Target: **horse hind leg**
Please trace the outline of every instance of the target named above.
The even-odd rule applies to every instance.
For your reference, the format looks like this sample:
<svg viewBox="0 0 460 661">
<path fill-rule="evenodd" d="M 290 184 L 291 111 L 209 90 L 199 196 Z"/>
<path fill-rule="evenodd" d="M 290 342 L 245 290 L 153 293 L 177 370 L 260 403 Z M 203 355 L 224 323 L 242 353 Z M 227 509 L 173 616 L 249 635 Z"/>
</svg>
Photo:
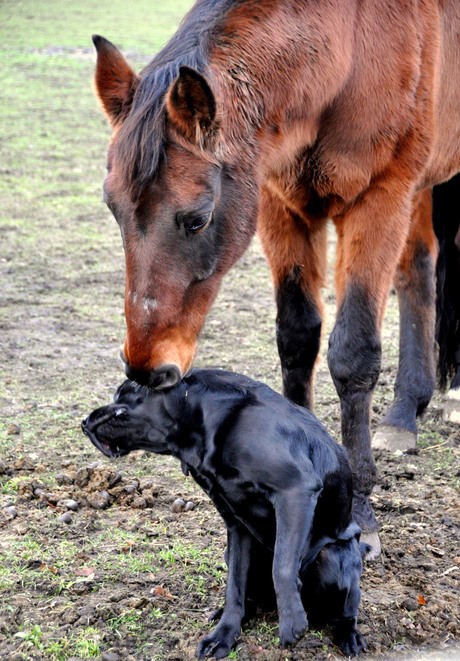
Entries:
<svg viewBox="0 0 460 661">
<path fill-rule="evenodd" d="M 460 297 L 458 291 L 460 279 L 460 216 L 459 199 L 460 173 L 447 182 L 433 188 L 433 222 L 439 245 L 439 254 L 436 271 L 437 279 L 436 336 L 439 348 L 438 357 L 438 376 L 441 390 L 446 390 L 450 380 L 444 411 L 444 417 L 448 422 L 460 423 Z"/>
<path fill-rule="evenodd" d="M 284 395 L 294 402 L 310 409 L 313 407 L 313 383 L 315 366 L 320 346 L 323 306 L 321 296 L 321 289 L 324 284 L 326 265 L 326 223 L 319 222 L 312 228 L 308 220 L 299 216 L 285 205 L 278 196 L 265 187 L 262 192 L 262 201 L 258 224 L 258 231 L 265 254 L 269 263 L 274 284 L 277 307 L 276 330 L 277 343 L 281 364 Z"/>
<path fill-rule="evenodd" d="M 435 272 L 437 253 L 437 241 L 433 230 L 432 217 L 431 190 L 427 189 L 415 195 L 413 206 L 409 236 L 397 270 L 394 282 L 398 295 L 400 322 L 399 363 L 394 393 L 394 399 L 386 415 L 380 423 L 372 440 L 372 448 L 392 451 L 406 451 L 416 446 L 417 430 L 416 417 L 422 413 L 430 401 L 434 390 L 436 373 L 435 358 Z"/>
</svg>

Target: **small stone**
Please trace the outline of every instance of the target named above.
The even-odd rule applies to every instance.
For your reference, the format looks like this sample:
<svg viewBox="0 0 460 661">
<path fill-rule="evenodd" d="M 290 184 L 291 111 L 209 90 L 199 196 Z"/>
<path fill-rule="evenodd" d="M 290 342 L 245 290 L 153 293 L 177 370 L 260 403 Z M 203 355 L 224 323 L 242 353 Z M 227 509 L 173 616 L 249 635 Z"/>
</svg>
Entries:
<svg viewBox="0 0 460 661">
<path fill-rule="evenodd" d="M 9 519 L 13 519 L 17 517 L 18 513 L 17 509 L 13 506 L 8 506 L 10 507 L 6 507 L 4 511 L 5 512 L 5 516 Z"/>
<path fill-rule="evenodd" d="M 116 486 L 122 479 L 122 474 L 119 472 L 117 472 L 110 481 L 108 485 L 109 490 L 110 489 Z"/>
<path fill-rule="evenodd" d="M 73 478 L 69 475 L 65 473 L 58 473 L 55 478 L 58 485 L 62 486 L 63 485 L 71 485 L 73 482 Z"/>
<path fill-rule="evenodd" d="M 79 469 L 78 469 L 75 476 L 75 483 L 78 487 L 83 488 L 88 484 L 90 477 L 90 472 L 87 467 L 83 467 Z"/>
<path fill-rule="evenodd" d="M 88 471 L 91 472 L 97 468 L 101 467 L 101 463 L 97 461 L 92 463 L 87 466 Z"/>
<path fill-rule="evenodd" d="M 178 498 L 173 502 L 172 506 L 172 510 L 173 512 L 178 513 L 182 512 L 185 508 L 186 504 L 184 500 L 182 498 Z"/>
<path fill-rule="evenodd" d="M 145 499 L 139 496 L 134 498 L 131 504 L 131 507 L 138 509 L 145 509 L 147 505 Z"/>
<path fill-rule="evenodd" d="M 22 456 L 13 464 L 14 469 L 17 470 L 33 471 L 35 468 L 35 464 L 33 460 L 28 457 Z"/>
<path fill-rule="evenodd" d="M 60 494 L 59 494 L 52 492 L 46 492 L 44 491 L 40 493 L 40 498 L 47 501 L 47 503 L 50 503 L 55 506 L 60 499 Z"/>
<path fill-rule="evenodd" d="M 151 492 L 149 492 L 145 491 L 144 493 L 143 491 L 143 497 L 145 501 L 146 505 L 146 507 L 150 507 L 149 508 L 153 507 L 155 503 L 155 499 Z"/>
<path fill-rule="evenodd" d="M 58 502 L 58 507 L 60 504 L 68 509 L 73 511 L 77 511 L 78 509 L 78 502 L 72 499 L 66 499 Z"/>
<path fill-rule="evenodd" d="M 90 506 L 96 509 L 103 509 L 107 508 L 110 504 L 110 495 L 105 491 L 100 492 L 94 492 L 87 495 L 87 500 Z"/>
<path fill-rule="evenodd" d="M 101 657 L 101 661 L 120 661 L 120 657 L 117 653 L 109 651 L 107 652 L 102 653 Z"/>
<path fill-rule="evenodd" d="M 443 557 L 445 554 L 445 550 L 430 544 L 426 545 L 427 550 L 431 551 L 435 556 L 439 557 Z"/>
<path fill-rule="evenodd" d="M 408 465 L 403 466 L 401 471 L 399 474 L 400 477 L 410 480 L 413 480 L 417 474 L 418 473 L 418 469 L 415 465 L 411 464 L 406 464 Z"/>
<path fill-rule="evenodd" d="M 7 433 L 9 435 L 19 435 L 20 433 L 20 428 L 19 424 L 13 423 L 8 426 Z"/>
<path fill-rule="evenodd" d="M 402 607 L 409 611 L 414 611 L 419 609 L 420 605 L 416 599 L 409 597 L 408 596 L 401 604 Z"/>
<path fill-rule="evenodd" d="M 14 504 L 14 502 L 10 500 L 8 500 L 0 507 L 5 508 L 15 505 Z"/>
<path fill-rule="evenodd" d="M 190 511 L 194 509 L 195 509 L 196 505 L 197 504 L 191 501 L 187 501 L 186 505 L 185 506 L 185 511 Z"/>
<path fill-rule="evenodd" d="M 72 517 L 70 513 L 68 512 L 66 512 L 64 513 L 58 517 L 58 521 L 62 523 L 69 524 L 72 522 Z"/>
</svg>

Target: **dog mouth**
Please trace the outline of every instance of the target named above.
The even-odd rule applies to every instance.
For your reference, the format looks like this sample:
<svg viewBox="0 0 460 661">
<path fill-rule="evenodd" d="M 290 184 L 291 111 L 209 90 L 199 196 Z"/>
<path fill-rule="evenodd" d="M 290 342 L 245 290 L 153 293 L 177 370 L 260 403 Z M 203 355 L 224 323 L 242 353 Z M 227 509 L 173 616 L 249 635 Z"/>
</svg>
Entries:
<svg viewBox="0 0 460 661">
<path fill-rule="evenodd" d="M 82 421 L 81 426 L 83 432 L 90 440 L 96 448 L 108 457 L 118 457 L 123 456 L 129 453 L 127 449 L 123 447 L 121 439 L 115 437 L 120 433 L 120 425 L 111 425 L 111 423 L 117 415 L 122 415 L 117 410 L 114 415 L 113 412 L 107 415 L 103 415 L 98 420 L 91 420 L 92 414 Z M 118 434 L 113 433 L 116 431 Z"/>
</svg>

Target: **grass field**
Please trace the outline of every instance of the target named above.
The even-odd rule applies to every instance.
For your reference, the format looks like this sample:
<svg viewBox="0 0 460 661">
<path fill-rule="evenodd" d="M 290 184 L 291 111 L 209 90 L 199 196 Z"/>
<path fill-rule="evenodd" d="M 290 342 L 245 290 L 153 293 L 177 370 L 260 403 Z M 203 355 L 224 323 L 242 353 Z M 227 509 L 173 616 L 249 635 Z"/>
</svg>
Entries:
<svg viewBox="0 0 460 661">
<path fill-rule="evenodd" d="M 152 459 L 140 453 L 116 462 L 106 462 L 80 433 L 80 420 L 95 407 L 108 402 L 123 376 L 117 350 L 124 338 L 124 258 L 118 227 L 100 200 L 110 131 L 93 93 L 94 54 L 90 34 L 100 33 L 121 47 L 138 71 L 172 34 L 191 2 L 148 0 L 19 1 L 3 0 L 0 4 L 0 398 L 0 660 L 43 659 L 57 661 L 103 657 L 101 661 L 191 660 L 198 638 L 209 629 L 205 616 L 222 602 L 225 579 L 223 526 L 208 500 L 169 458 Z M 360 625 L 369 642 L 372 657 L 430 659 L 431 649 L 449 649 L 459 634 L 458 578 L 460 562 L 458 493 L 460 470 L 458 429 L 441 421 L 442 396 L 436 396 L 421 426 L 419 456 L 406 459 L 415 466 L 415 479 L 404 478 L 404 462 L 383 458 L 379 464 L 381 479 L 374 498 L 386 550 L 380 563 L 365 569 Z M 245 372 L 280 390 L 279 364 L 274 339 L 274 308 L 269 273 L 257 241 L 227 277 L 202 336 L 198 363 Z M 270 661 L 330 659 L 339 657 L 326 632 L 309 632 L 292 651 L 279 648 L 276 619 L 273 615 L 250 622 L 232 658 Z M 391 400 L 397 360 L 398 312 L 392 295 L 385 324 L 384 367 L 374 402 L 376 420 Z M 317 413 L 339 440 L 339 404 L 323 359 L 318 371 Z M 327 330 L 332 325 L 335 298 L 331 284 L 326 292 Z M 172 506 L 178 496 L 194 504 L 192 511 L 176 513 Z M 408 599 L 416 600 L 421 593 L 428 605 L 411 609 Z M 102 509 L 96 502 L 102 492 L 110 494 Z M 74 498 L 78 510 L 69 510 L 62 502 Z M 67 512 L 71 523 L 60 520 Z"/>
</svg>

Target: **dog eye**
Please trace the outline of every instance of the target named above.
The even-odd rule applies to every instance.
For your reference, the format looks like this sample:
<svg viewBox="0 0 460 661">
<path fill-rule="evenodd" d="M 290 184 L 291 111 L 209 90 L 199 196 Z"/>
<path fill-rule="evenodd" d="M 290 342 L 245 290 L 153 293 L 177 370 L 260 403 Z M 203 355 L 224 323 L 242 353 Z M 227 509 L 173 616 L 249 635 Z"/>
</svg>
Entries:
<svg viewBox="0 0 460 661">
<path fill-rule="evenodd" d="M 185 229 L 190 231 L 196 234 L 204 230 L 211 222 L 213 217 L 213 213 L 209 212 L 208 214 L 197 216 L 183 221 Z"/>
</svg>

